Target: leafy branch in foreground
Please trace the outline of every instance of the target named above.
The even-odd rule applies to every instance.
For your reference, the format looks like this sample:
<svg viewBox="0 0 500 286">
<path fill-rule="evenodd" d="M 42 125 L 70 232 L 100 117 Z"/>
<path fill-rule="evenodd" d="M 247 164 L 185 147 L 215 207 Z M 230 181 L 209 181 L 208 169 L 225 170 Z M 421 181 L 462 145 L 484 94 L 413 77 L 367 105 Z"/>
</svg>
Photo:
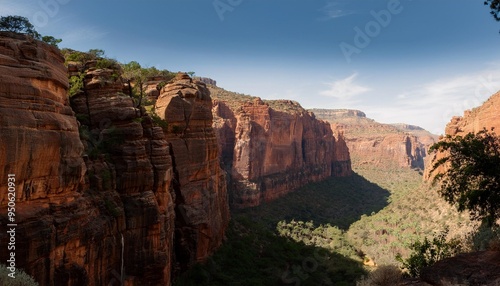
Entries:
<svg viewBox="0 0 500 286">
<path fill-rule="evenodd" d="M 453 239 L 447 242 L 446 238 L 448 234 L 448 230 L 445 230 L 430 241 L 427 237 L 422 241 L 415 241 L 410 247 L 413 252 L 408 259 L 404 260 L 402 259 L 401 255 L 397 254 L 396 259 L 403 264 L 403 268 L 407 270 L 409 275 L 413 277 L 419 277 L 423 268 L 430 266 L 443 259 L 454 256 L 459 253 L 462 248 L 461 242 L 457 239 Z"/>
<path fill-rule="evenodd" d="M 452 137 L 448 135 L 445 139 L 433 145 L 429 151 L 439 151 L 445 156 L 436 161 L 431 171 L 433 174 L 437 169 L 444 170 L 440 172 L 433 178 L 433 183 L 440 182 L 440 194 L 444 197 L 447 202 L 457 205 L 459 211 L 468 210 L 473 219 L 482 221 L 486 223 L 490 226 L 495 225 L 500 216 L 500 139 L 494 132 L 484 129 L 476 134 L 470 133 L 464 136 L 460 136 Z"/>
</svg>

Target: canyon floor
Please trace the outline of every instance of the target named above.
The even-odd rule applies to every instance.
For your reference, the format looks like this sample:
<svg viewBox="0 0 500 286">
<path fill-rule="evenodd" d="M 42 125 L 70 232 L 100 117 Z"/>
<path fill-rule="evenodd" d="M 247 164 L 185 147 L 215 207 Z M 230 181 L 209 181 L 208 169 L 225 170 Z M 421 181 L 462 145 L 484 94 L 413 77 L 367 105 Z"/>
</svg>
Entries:
<svg viewBox="0 0 500 286">
<path fill-rule="evenodd" d="M 395 259 L 396 254 L 409 255 L 408 246 L 413 242 L 448 229 L 451 237 L 472 231 L 465 217 L 445 204 L 432 186 L 423 183 L 421 171 L 407 168 L 383 169 L 366 165 L 353 164 L 354 176 L 332 179 L 308 185 L 275 201 L 250 209 L 234 210 L 226 241 L 218 252 L 205 263 L 196 265 L 193 269 L 178 278 L 174 285 L 353 285 L 375 265 L 398 264 Z"/>
</svg>

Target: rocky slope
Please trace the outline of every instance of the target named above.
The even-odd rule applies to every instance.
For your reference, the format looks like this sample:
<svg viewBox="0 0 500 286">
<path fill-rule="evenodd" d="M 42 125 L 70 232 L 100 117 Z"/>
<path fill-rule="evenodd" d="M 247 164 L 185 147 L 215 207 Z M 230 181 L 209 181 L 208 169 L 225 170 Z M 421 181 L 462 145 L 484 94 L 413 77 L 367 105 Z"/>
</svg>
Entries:
<svg viewBox="0 0 500 286">
<path fill-rule="evenodd" d="M 334 137 L 328 123 L 316 119 L 312 113 L 306 111 L 296 102 L 284 100 L 274 101 L 263 101 L 259 98 L 229 92 L 211 85 L 210 89 L 214 103 L 214 125 L 221 143 L 222 160 L 231 178 L 230 183 L 232 205 L 240 208 L 259 205 L 264 202 L 273 200 L 308 183 L 319 181 L 331 176 L 347 176 L 351 174 L 350 159 L 349 152 L 342 136 Z"/>
<path fill-rule="evenodd" d="M 317 118 L 329 121 L 332 125 L 332 129 L 344 135 L 354 165 L 371 165 L 382 168 L 406 167 L 424 169 L 425 165 L 424 160 L 427 155 L 428 148 L 437 141 L 437 136 L 433 135 L 419 127 L 403 124 L 398 124 L 392 125 L 379 123 L 366 117 L 364 112 L 357 110 L 337 109 L 332 110 L 326 109 L 312 109 Z"/>
<path fill-rule="evenodd" d="M 229 219 L 224 176 L 220 169 L 212 124 L 210 97 L 205 93 L 199 98 L 188 97 L 181 99 L 192 103 L 192 117 L 180 134 L 175 130 L 166 131 L 154 124 L 152 118 L 128 96 L 122 93 L 123 86 L 119 67 L 113 65 L 98 69 L 95 62 L 73 64 L 69 66 L 70 75 L 83 78 L 83 89 L 68 101 L 68 73 L 61 55 L 56 48 L 20 35 L 0 33 L 0 166 L 0 177 L 6 180 L 8 174 L 16 174 L 16 266 L 24 269 L 42 285 L 116 285 L 169 285 L 173 270 L 184 268 L 207 257 L 220 245 Z M 7 184 L 0 184 L 0 219 L 3 225 L 7 225 Z M 163 101 L 164 119 L 172 118 L 171 112 L 177 112 L 178 102 L 174 95 L 171 100 Z M 190 94 L 192 87 L 181 77 L 175 88 L 176 93 Z M 2 226 L 0 245 L 6 245 L 9 238 Z M 8 253 L 0 251 L 0 259 L 6 262 Z"/>
</svg>

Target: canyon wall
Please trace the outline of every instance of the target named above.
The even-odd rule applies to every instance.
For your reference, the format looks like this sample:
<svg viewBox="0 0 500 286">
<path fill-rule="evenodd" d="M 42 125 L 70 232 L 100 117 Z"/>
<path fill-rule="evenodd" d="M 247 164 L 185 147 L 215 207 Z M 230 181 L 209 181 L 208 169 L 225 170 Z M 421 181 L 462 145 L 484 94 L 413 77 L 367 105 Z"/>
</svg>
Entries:
<svg viewBox="0 0 500 286">
<path fill-rule="evenodd" d="M 157 101 L 155 109 L 157 114 L 168 123 L 166 134 L 167 139 L 172 149 L 172 158 L 175 168 L 175 182 L 174 186 L 177 218 L 176 223 L 176 247 L 177 257 L 180 262 L 187 266 L 193 261 L 201 261 L 208 257 L 222 242 L 229 219 L 229 211 L 227 197 L 225 172 L 220 168 L 218 141 L 212 126 L 212 103 L 209 92 L 204 83 L 194 82 L 187 74 L 179 74 L 172 83 L 168 84 L 163 88 Z"/>
<path fill-rule="evenodd" d="M 230 175 L 230 196 L 232 205 L 239 208 L 256 206 L 264 202 L 273 200 L 308 183 L 320 181 L 332 176 L 347 176 L 351 174 L 349 151 L 342 136 L 334 137 L 328 123 L 316 119 L 313 114 L 303 109 L 298 103 L 288 100 L 268 101 L 264 102 L 260 98 L 241 95 L 211 86 L 210 90 L 214 101 L 214 125 L 221 143 L 221 151 L 223 164 Z"/>
<path fill-rule="evenodd" d="M 366 117 L 364 112 L 357 110 L 339 109 L 335 110 L 323 109 L 312 109 L 317 118 L 329 121 L 332 125 L 332 129 L 344 135 L 346 143 L 350 151 L 353 164 L 357 166 L 370 165 L 382 168 L 398 168 L 402 167 L 417 168 L 423 170 L 425 167 L 425 160 L 428 148 L 437 141 L 437 136 L 433 135 L 419 127 L 403 124 L 382 124 Z"/>
<path fill-rule="evenodd" d="M 118 64 L 96 69 L 96 62 L 69 63 L 70 76 L 83 79 L 83 88 L 68 100 L 68 70 L 58 49 L 25 36 L 0 32 L 0 167 L 0 176 L 5 183 L 0 184 L 0 218 L 2 226 L 0 245 L 5 246 L 9 238 L 4 227 L 7 223 L 7 174 L 16 174 L 16 267 L 23 268 L 41 285 L 147 285 L 170 285 L 172 274 L 206 258 L 221 244 L 229 218 L 225 178 L 219 166 L 215 134 L 212 129 L 211 100 L 206 93 L 192 105 L 191 120 L 181 134 L 176 130 L 164 130 L 130 97 L 122 92 L 123 85 Z M 178 101 L 175 99 L 162 103 L 165 119 L 176 116 Z M 192 92 L 180 77 L 181 85 L 176 87 L 176 92 Z M 10 254 L 2 249 L 0 259 L 5 262 Z"/>
<path fill-rule="evenodd" d="M 494 94 L 486 101 L 482 105 L 471 110 L 466 110 L 463 116 L 456 116 L 452 118 L 445 128 L 445 135 L 456 136 L 463 136 L 469 133 L 477 133 L 485 128 L 489 131 L 493 128 L 497 135 L 500 128 L 500 91 Z M 427 170 L 424 175 L 425 180 L 433 177 L 430 171 L 434 162 L 443 157 L 443 153 L 434 153 L 428 162 L 427 166 Z M 442 172 L 445 170 L 441 167 L 434 172 L 437 173 Z"/>
</svg>

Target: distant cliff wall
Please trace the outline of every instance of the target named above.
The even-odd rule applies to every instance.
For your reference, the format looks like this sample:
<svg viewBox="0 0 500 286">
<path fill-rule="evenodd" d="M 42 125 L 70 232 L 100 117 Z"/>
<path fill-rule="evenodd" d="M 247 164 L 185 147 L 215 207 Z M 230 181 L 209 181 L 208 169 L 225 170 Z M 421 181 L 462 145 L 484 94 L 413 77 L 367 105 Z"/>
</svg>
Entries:
<svg viewBox="0 0 500 286">
<path fill-rule="evenodd" d="M 364 112 L 358 110 L 338 109 L 340 110 L 320 109 L 312 109 L 311 111 L 319 118 L 330 122 L 334 131 L 344 134 L 345 140 L 350 152 L 354 166 L 370 165 L 382 168 L 406 167 L 424 169 L 428 148 L 437 140 L 437 136 L 433 135 L 419 127 L 405 124 L 398 124 L 392 125 L 379 123 L 371 119 L 367 118 Z"/>
<path fill-rule="evenodd" d="M 221 89 L 211 89 L 214 100 L 214 125 L 221 143 L 221 151 L 223 162 L 231 176 L 230 184 L 232 203 L 235 207 L 246 207 L 259 205 L 263 202 L 273 200 L 308 183 L 323 180 L 331 176 L 347 176 L 351 174 L 349 151 L 342 137 L 335 138 L 328 124 L 315 118 L 312 114 L 303 109 L 298 103 L 287 100 L 264 102 L 259 98 L 253 98 L 236 94 L 225 96 L 227 92 Z"/>
</svg>

